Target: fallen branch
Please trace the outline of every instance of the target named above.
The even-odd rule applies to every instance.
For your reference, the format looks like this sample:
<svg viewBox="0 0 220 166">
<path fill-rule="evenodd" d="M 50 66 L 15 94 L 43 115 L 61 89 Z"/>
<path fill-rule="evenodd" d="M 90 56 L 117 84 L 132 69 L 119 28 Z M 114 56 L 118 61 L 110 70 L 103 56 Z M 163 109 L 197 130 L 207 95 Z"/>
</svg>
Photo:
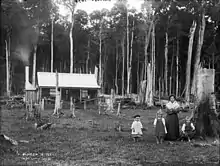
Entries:
<svg viewBox="0 0 220 166">
<path fill-rule="evenodd" d="M 18 142 L 3 134 L 0 135 L 1 142 L 4 140 L 9 142 L 13 145 L 18 145 Z"/>
<path fill-rule="evenodd" d="M 46 124 L 40 123 L 35 123 L 35 127 L 38 131 L 40 129 L 41 130 L 45 130 L 51 128 L 52 124 L 53 123 L 44 123 Z"/>
</svg>

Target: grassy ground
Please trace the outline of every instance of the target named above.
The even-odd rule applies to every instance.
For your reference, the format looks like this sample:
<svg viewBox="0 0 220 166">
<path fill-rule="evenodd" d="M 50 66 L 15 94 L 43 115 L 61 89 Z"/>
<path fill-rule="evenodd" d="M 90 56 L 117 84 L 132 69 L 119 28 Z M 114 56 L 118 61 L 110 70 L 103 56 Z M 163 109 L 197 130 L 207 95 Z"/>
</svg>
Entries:
<svg viewBox="0 0 220 166">
<path fill-rule="evenodd" d="M 132 110 L 124 109 L 122 118 L 120 119 L 114 115 L 117 113 L 106 115 L 98 115 L 98 110 L 77 110 L 76 113 L 77 118 L 73 119 L 69 118 L 70 113 L 68 110 L 64 110 L 65 116 L 59 119 L 52 117 L 52 110 L 45 110 L 42 114 L 43 118 L 47 118 L 47 120 L 56 124 L 52 129 L 43 131 L 35 130 L 34 126 L 34 122 L 26 122 L 24 118 L 25 111 L 21 110 L 2 110 L 2 129 L 4 134 L 16 140 L 26 140 L 30 143 L 21 143 L 16 147 L 17 153 L 3 156 L 2 161 L 2 165 L 74 165 L 102 166 L 103 165 L 115 165 L 121 166 L 126 165 L 130 166 L 141 165 L 186 165 L 186 163 L 194 165 L 204 163 L 216 163 L 219 159 L 219 147 L 215 146 L 205 147 L 193 147 L 190 143 L 184 142 L 175 142 L 171 145 L 168 141 L 161 145 L 156 145 L 154 136 L 153 121 L 154 120 L 156 109 L 146 110 Z M 137 113 L 141 115 L 143 126 L 149 130 L 144 132 L 144 139 L 142 142 L 134 143 L 131 138 L 129 129 L 132 122 L 132 116 Z M 122 128 L 124 131 L 120 133 L 114 130 L 115 124 L 119 123 L 123 124 Z M 180 119 L 183 119 L 188 113 L 180 113 Z"/>
</svg>

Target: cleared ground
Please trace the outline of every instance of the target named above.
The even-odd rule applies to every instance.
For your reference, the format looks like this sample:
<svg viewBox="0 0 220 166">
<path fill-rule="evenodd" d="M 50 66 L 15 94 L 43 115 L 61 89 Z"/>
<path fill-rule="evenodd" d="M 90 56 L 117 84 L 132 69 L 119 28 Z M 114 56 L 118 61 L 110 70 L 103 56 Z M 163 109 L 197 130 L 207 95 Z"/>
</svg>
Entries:
<svg viewBox="0 0 220 166">
<path fill-rule="evenodd" d="M 217 146 L 194 147 L 189 142 L 175 142 L 171 145 L 168 141 L 161 145 L 156 145 L 154 136 L 153 121 L 155 117 L 156 109 L 144 110 L 122 109 L 122 118 L 115 117 L 116 112 L 106 115 L 98 115 L 98 110 L 88 110 L 86 111 L 78 109 L 76 113 L 77 118 L 73 119 L 69 118 L 70 113 L 68 110 L 64 110 L 65 115 L 58 119 L 51 116 L 53 110 L 46 110 L 42 112 L 42 117 L 55 124 L 54 128 L 49 130 L 39 131 L 34 128 L 34 122 L 26 122 L 24 117 L 25 111 L 23 110 L 2 110 L 2 132 L 6 135 L 18 141 L 21 140 L 26 140 L 30 143 L 20 143 L 16 148 L 17 154 L 8 154 L 2 157 L 1 157 L 2 165 L 81 165 L 95 166 L 114 165 L 128 165 L 132 166 L 137 165 L 184 165 L 189 164 L 196 165 L 204 163 L 215 165 L 219 160 L 219 147 Z M 132 116 L 137 113 L 141 115 L 142 122 L 147 131 L 144 132 L 143 142 L 134 143 L 131 138 L 129 129 L 132 122 Z M 123 131 L 119 133 L 114 129 L 117 124 L 121 122 Z M 180 113 L 180 121 L 189 113 Z"/>
</svg>

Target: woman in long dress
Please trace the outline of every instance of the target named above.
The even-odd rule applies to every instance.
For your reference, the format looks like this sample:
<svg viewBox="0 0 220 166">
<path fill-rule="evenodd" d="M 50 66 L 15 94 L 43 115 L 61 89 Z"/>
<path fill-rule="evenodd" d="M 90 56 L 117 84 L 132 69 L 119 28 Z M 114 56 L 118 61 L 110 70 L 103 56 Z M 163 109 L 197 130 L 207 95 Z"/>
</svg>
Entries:
<svg viewBox="0 0 220 166">
<path fill-rule="evenodd" d="M 177 114 L 179 113 L 180 107 L 180 106 L 176 100 L 175 96 L 173 95 L 172 94 L 169 98 L 169 102 L 166 105 L 166 114 L 167 112 L 166 119 L 166 126 L 167 132 L 166 137 L 165 139 L 167 140 L 174 141 L 178 139 L 179 137 L 179 119 Z"/>
</svg>

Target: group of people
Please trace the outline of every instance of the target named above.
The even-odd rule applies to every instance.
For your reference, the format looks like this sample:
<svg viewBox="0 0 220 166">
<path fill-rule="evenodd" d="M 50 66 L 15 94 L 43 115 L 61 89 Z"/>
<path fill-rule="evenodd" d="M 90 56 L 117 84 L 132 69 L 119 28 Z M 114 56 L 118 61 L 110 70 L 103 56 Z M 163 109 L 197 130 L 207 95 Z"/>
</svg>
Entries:
<svg viewBox="0 0 220 166">
<path fill-rule="evenodd" d="M 156 113 L 156 117 L 153 124 L 155 129 L 155 133 L 156 141 L 157 144 L 163 143 L 164 139 L 170 141 L 174 141 L 180 139 L 184 140 L 185 139 L 186 139 L 190 142 L 193 137 L 195 133 L 195 127 L 191 121 L 189 117 L 186 117 L 184 123 L 181 128 L 181 132 L 180 133 L 179 122 L 178 114 L 180 111 L 180 106 L 176 100 L 175 96 L 172 94 L 169 98 L 169 102 L 166 104 L 166 108 L 165 110 L 166 114 L 166 118 L 163 117 L 163 112 L 160 108 Z M 141 138 L 143 134 L 142 129 L 143 131 L 143 126 L 140 119 L 140 115 L 134 115 L 134 120 L 131 126 L 132 133 L 131 133 L 135 142 L 140 138 Z"/>
</svg>

